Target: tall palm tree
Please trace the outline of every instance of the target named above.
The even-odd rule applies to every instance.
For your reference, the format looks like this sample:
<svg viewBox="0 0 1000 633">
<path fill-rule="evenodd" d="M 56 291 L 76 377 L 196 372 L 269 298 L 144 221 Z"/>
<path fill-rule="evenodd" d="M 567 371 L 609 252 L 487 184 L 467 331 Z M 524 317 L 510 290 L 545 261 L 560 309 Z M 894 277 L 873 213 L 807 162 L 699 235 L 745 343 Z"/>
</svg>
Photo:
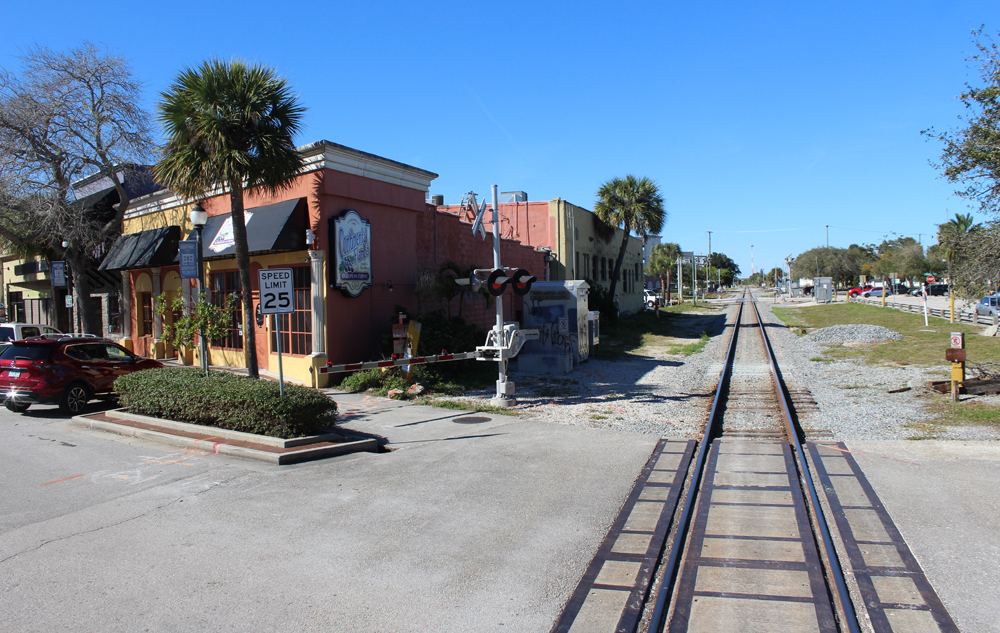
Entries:
<svg viewBox="0 0 1000 633">
<path fill-rule="evenodd" d="M 680 246 L 675 243 L 662 243 L 655 246 L 652 250 L 649 263 L 647 267 L 648 272 L 659 277 L 661 281 L 662 294 L 666 305 L 670 305 L 670 279 L 673 277 L 674 267 L 681 252 Z"/>
<path fill-rule="evenodd" d="M 219 186 L 230 194 L 236 260 L 243 294 L 243 336 L 248 372 L 253 377 L 258 377 L 254 316 L 251 295 L 250 265 L 244 210 L 244 194 L 262 192 L 273 194 L 289 185 L 302 166 L 302 160 L 293 143 L 293 136 L 298 132 L 305 108 L 298 103 L 286 81 L 269 68 L 235 59 L 231 61 L 208 60 L 200 68 L 183 70 L 162 96 L 158 114 L 167 136 L 156 171 L 160 183 L 191 199 L 201 198 Z"/>
<path fill-rule="evenodd" d="M 596 215 L 606 223 L 623 229 L 624 233 L 612 276 L 609 293 L 613 298 L 626 251 L 630 232 L 634 232 L 641 237 L 644 246 L 649 235 L 658 233 L 662 228 L 666 216 L 661 195 L 655 182 L 645 177 L 639 179 L 632 175 L 628 175 L 623 178 L 615 178 L 604 183 L 597 193 L 598 197 L 594 210 Z"/>
</svg>

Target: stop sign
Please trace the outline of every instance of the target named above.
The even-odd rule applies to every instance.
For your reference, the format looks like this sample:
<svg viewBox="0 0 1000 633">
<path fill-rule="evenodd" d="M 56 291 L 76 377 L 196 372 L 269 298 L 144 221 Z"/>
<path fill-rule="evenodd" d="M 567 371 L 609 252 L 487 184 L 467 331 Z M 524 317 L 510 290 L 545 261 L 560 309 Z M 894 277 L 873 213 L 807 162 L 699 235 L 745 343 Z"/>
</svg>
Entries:
<svg viewBox="0 0 1000 633">
<path fill-rule="evenodd" d="M 934 283 L 935 281 L 935 277 L 932 275 L 927 275 L 926 280 L 927 283 Z"/>
</svg>

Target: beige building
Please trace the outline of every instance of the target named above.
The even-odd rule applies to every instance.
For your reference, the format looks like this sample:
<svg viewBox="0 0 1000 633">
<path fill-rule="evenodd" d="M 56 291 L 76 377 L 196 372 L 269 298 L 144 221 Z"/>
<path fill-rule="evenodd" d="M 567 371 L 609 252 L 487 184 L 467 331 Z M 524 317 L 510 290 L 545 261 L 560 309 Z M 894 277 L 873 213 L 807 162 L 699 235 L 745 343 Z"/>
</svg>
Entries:
<svg viewBox="0 0 1000 633">
<path fill-rule="evenodd" d="M 501 238 L 516 240 L 550 253 L 544 280 L 590 280 L 606 289 L 610 288 L 611 279 L 623 236 L 622 229 L 609 227 L 599 220 L 593 212 L 559 198 L 548 201 L 528 201 L 525 192 L 504 192 L 499 200 Z M 641 239 L 630 235 L 617 289 L 621 311 L 641 311 L 644 275 Z M 460 216 L 471 222 L 475 217 L 468 205 L 438 205 L 438 209 Z M 491 214 L 488 210 L 484 217 L 486 232 L 492 231 Z M 542 275 L 532 270 L 541 280 Z"/>
</svg>

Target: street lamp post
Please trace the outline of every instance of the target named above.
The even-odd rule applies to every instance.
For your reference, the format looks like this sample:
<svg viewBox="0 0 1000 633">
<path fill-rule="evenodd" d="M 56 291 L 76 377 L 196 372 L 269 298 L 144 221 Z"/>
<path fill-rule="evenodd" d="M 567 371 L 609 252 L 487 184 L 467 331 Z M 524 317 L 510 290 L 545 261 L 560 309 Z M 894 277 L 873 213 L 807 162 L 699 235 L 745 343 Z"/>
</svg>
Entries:
<svg viewBox="0 0 1000 633">
<path fill-rule="evenodd" d="M 203 279 L 204 275 L 203 266 L 202 234 L 203 228 L 207 221 L 207 212 L 201 207 L 200 203 L 196 203 L 190 213 L 190 218 L 196 234 L 197 261 L 198 271 L 197 287 L 198 293 L 198 302 L 203 301 L 204 288 Z M 202 368 L 207 378 L 208 375 L 208 367 L 207 344 L 203 325 L 199 325 L 200 350 L 201 354 Z"/>
</svg>

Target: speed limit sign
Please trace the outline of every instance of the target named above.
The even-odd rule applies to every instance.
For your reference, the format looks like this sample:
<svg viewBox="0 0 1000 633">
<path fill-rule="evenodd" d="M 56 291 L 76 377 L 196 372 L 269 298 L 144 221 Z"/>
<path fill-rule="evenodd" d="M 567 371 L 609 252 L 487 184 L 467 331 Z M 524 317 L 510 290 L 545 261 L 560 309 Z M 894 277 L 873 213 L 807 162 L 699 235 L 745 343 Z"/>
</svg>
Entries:
<svg viewBox="0 0 1000 633">
<path fill-rule="evenodd" d="M 262 269 L 257 272 L 259 276 L 260 304 L 262 314 L 278 314 L 295 312 L 292 269 Z"/>
</svg>

